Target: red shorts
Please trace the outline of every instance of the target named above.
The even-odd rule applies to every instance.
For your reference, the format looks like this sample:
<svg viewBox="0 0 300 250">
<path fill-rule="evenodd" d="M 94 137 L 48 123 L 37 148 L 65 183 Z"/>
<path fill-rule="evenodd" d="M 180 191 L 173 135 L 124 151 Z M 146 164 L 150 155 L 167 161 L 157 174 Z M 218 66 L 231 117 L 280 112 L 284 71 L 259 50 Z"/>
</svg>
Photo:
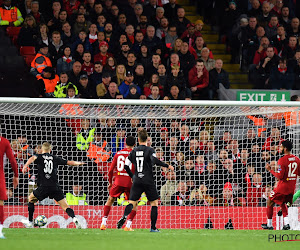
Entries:
<svg viewBox="0 0 300 250">
<path fill-rule="evenodd" d="M 270 193 L 269 197 L 272 201 L 279 205 L 281 205 L 281 204 L 290 202 L 292 205 L 293 195 L 294 194 L 289 194 L 287 195 L 279 193 L 275 190 L 274 190 Z"/>
<path fill-rule="evenodd" d="M 122 193 L 126 193 L 125 194 L 128 200 L 129 198 L 129 196 L 131 187 L 124 187 L 113 184 L 111 189 L 110 190 L 109 194 L 111 197 L 115 197 L 115 198 L 119 197 Z"/>
<path fill-rule="evenodd" d="M 8 196 L 7 198 L 7 193 L 5 180 L 4 178 L 0 178 L 0 200 L 7 200 Z"/>
</svg>

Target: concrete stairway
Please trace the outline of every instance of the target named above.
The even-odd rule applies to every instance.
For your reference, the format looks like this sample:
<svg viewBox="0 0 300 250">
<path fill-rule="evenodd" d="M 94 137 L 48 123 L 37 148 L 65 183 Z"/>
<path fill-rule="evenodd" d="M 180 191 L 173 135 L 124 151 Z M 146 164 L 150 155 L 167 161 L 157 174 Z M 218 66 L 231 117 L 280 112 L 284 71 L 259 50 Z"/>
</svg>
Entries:
<svg viewBox="0 0 300 250">
<path fill-rule="evenodd" d="M 230 54 L 226 53 L 226 48 L 225 44 L 219 43 L 219 35 L 215 32 L 211 30 L 211 26 L 205 24 L 202 32 L 201 32 L 206 43 L 209 48 L 213 53 L 215 59 L 222 59 L 224 63 L 223 68 L 229 73 L 229 77 L 231 85 L 231 88 L 240 89 L 252 89 L 253 85 L 248 83 L 248 73 L 242 73 L 239 68 L 239 64 L 230 64 L 231 56 Z M 186 13 L 186 17 L 192 22 L 194 22 L 200 19 L 203 20 L 203 17 L 198 15 L 196 11 L 196 7 L 190 4 L 190 0 L 177 0 L 177 3 L 181 5 L 185 9 Z"/>
</svg>

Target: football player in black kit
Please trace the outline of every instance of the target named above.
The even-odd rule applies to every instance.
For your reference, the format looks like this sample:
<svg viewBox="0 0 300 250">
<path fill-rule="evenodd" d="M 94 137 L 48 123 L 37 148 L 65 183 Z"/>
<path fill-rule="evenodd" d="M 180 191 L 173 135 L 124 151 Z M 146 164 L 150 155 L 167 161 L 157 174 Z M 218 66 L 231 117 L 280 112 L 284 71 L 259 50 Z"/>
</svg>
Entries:
<svg viewBox="0 0 300 250">
<path fill-rule="evenodd" d="M 38 188 L 33 191 L 29 196 L 28 200 L 28 204 L 29 220 L 22 220 L 22 223 L 28 228 L 32 228 L 35 226 L 33 220 L 34 208 L 34 203 L 42 200 L 48 197 L 56 200 L 61 207 L 73 220 L 77 228 L 82 228 L 78 220 L 75 216 L 73 209 L 70 208 L 66 201 L 62 190 L 60 186 L 59 187 L 57 172 L 58 165 L 67 165 L 76 166 L 83 165 L 83 162 L 72 161 L 68 161 L 60 158 L 51 154 L 50 154 L 52 147 L 50 143 L 46 142 L 42 144 L 42 154 L 38 154 L 30 157 L 24 166 L 22 170 L 23 174 L 29 170 L 29 165 L 36 161 L 38 174 L 37 177 L 37 184 Z"/>
<path fill-rule="evenodd" d="M 123 217 L 118 221 L 117 226 L 118 230 L 122 227 L 133 208 L 135 208 L 142 193 L 145 192 L 147 197 L 150 202 L 151 208 L 151 227 L 150 232 L 160 232 L 156 227 L 156 223 L 158 214 L 158 200 L 159 196 L 154 182 L 153 171 L 153 165 L 157 165 L 163 167 L 168 168 L 172 171 L 174 171 L 173 166 L 167 164 L 162 162 L 156 158 L 155 152 L 153 148 L 146 146 L 148 136 L 146 130 L 142 130 L 138 132 L 138 136 L 139 146 L 132 150 L 128 157 L 125 161 L 125 169 L 130 176 L 133 177 L 133 184 L 130 192 L 129 203 L 126 207 L 124 213 Z M 132 163 L 135 167 L 135 174 L 133 175 L 129 167 Z"/>
</svg>

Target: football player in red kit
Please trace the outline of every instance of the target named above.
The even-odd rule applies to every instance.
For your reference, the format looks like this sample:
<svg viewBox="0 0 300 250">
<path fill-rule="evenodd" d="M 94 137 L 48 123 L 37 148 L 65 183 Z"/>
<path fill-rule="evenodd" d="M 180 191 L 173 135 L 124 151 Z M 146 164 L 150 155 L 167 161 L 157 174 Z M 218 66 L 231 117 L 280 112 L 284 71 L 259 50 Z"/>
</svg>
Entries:
<svg viewBox="0 0 300 250">
<path fill-rule="evenodd" d="M 288 220 L 288 212 L 287 203 L 292 203 L 293 196 L 295 189 L 297 178 L 299 174 L 300 170 L 300 162 L 299 158 L 291 154 L 292 146 L 293 148 L 292 142 L 287 140 L 282 142 L 280 146 L 280 151 L 285 155 L 278 160 L 278 172 L 274 172 L 267 164 L 266 169 L 278 179 L 278 184 L 270 194 L 269 198 L 267 202 L 267 215 L 268 219 L 267 224 L 261 224 L 262 228 L 265 229 L 273 230 L 272 222 L 273 212 L 273 208 L 275 203 L 280 205 L 284 219 L 284 223 L 283 230 L 289 230 L 290 228 Z"/>
<path fill-rule="evenodd" d="M 123 193 L 129 198 L 130 191 L 132 184 L 132 180 L 124 168 L 125 164 L 125 161 L 129 154 L 132 150 L 135 144 L 135 138 L 129 135 L 126 139 L 126 148 L 121 150 L 116 153 L 110 167 L 108 175 L 109 179 L 109 187 L 108 185 L 109 192 L 109 196 L 107 201 L 104 207 L 104 214 L 101 225 L 100 229 L 105 230 L 107 226 L 107 218 L 109 214 L 111 207 L 116 199 Z M 134 209 L 128 217 L 127 223 L 124 229 L 126 231 L 133 231 L 131 227 L 132 221 L 137 213 Z M 114 173 L 114 170 L 116 170 L 116 174 L 113 184 L 112 181 Z M 135 172 L 134 171 L 134 167 L 131 165 L 131 171 Z"/>
</svg>

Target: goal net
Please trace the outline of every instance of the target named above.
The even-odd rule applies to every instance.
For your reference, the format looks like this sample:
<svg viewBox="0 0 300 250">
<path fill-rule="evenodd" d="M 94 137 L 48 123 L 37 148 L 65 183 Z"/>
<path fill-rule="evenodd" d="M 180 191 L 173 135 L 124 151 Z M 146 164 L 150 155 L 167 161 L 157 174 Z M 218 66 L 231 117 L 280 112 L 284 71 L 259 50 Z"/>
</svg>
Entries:
<svg viewBox="0 0 300 250">
<path fill-rule="evenodd" d="M 0 102 L 1 132 L 11 143 L 12 149 L 18 163 L 20 184 L 16 190 L 12 188 L 12 173 L 8 159 L 4 160 L 4 167 L 8 197 L 5 203 L 5 227 L 22 227 L 21 219 L 27 218 L 27 196 L 37 186 L 37 173 L 33 165 L 28 173 L 22 174 L 21 169 L 30 156 L 41 152 L 41 143 L 48 141 L 53 145 L 53 154 L 70 160 L 85 161 L 86 165 L 77 167 L 67 166 L 60 166 L 58 171 L 59 181 L 68 201 L 85 228 L 99 228 L 103 214 L 103 208 L 108 197 L 108 169 L 115 153 L 124 148 L 126 136 L 131 135 L 137 138 L 137 132 L 143 128 L 147 130 L 149 136 L 147 144 L 155 149 L 157 158 L 174 166 L 174 174 L 159 167 L 154 168 L 155 180 L 160 197 L 159 206 L 158 228 L 189 228 L 194 229 L 209 228 L 260 229 L 260 224 L 266 222 L 266 201 L 277 180 L 264 169 L 268 163 L 273 170 L 277 171 L 277 162 L 280 157 L 279 146 L 282 140 L 288 139 L 293 141 L 294 146 L 293 153 L 299 156 L 300 114 L 297 103 L 256 103 L 234 102 L 160 101 L 98 100 L 42 99 L 17 99 L 13 100 L 2 98 Z M 48 198 L 36 204 L 35 216 L 44 215 L 48 218 L 47 227 L 73 227 L 71 221 L 53 199 Z M 150 207 L 145 194 L 139 201 L 138 211 L 133 223 L 133 228 L 150 228 Z M 108 217 L 108 228 L 116 228 L 116 222 L 123 213 L 128 197 L 122 194 L 115 202 Z M 296 201 L 292 208 L 292 228 L 298 228 L 298 210 Z"/>
</svg>

